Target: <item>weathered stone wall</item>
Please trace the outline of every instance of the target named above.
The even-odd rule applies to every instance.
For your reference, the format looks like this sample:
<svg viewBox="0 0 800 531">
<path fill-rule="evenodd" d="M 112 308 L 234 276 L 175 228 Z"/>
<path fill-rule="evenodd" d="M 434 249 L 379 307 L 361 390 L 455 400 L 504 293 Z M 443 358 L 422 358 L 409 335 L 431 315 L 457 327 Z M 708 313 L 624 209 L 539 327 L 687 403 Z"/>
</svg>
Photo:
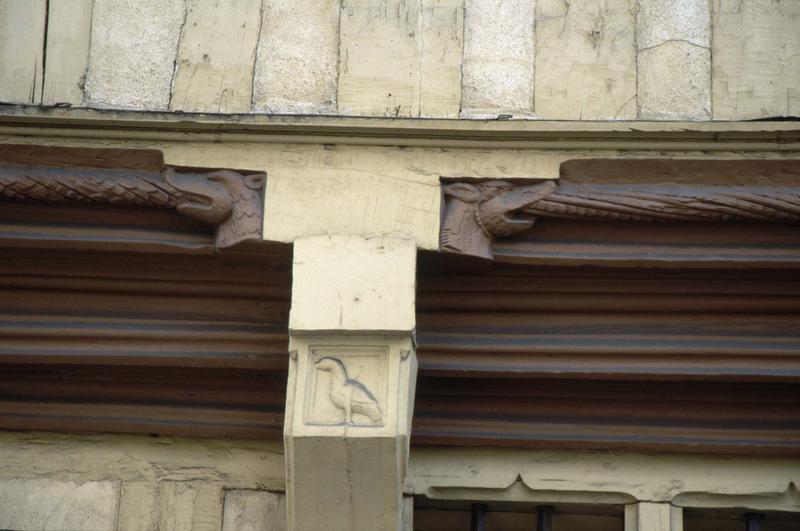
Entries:
<svg viewBox="0 0 800 531">
<path fill-rule="evenodd" d="M 216 531 L 276 531 L 285 529 L 284 466 L 282 446 L 274 442 L 230 441 L 131 436 L 87 436 L 10 432 L 0 435 L 0 529 L 66 531 L 152 530 L 167 531 L 211 530 Z"/>
<path fill-rule="evenodd" d="M 380 0 L 240 0 L 224 1 L 172 0 L 3 0 L 0 4 L 0 103 L 219 113 L 300 113 L 368 116 L 493 118 L 503 114 L 518 118 L 586 120 L 731 120 L 800 115 L 800 2 L 792 0 Z"/>
</svg>

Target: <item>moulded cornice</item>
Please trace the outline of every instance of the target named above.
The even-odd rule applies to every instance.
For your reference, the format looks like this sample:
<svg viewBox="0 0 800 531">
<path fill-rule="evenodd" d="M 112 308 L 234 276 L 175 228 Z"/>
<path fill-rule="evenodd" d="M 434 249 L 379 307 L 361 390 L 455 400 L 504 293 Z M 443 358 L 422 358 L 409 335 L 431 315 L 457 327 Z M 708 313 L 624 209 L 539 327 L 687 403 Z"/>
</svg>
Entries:
<svg viewBox="0 0 800 531">
<path fill-rule="evenodd" d="M 0 135 L 132 140 L 334 144 L 496 149 L 557 149 L 562 150 L 607 149 L 677 151 L 693 150 L 716 151 L 800 151 L 800 127 L 796 121 L 737 122 L 551 121 L 545 120 L 474 120 L 292 115 L 210 114 L 58 108 L 0 105 Z"/>
</svg>

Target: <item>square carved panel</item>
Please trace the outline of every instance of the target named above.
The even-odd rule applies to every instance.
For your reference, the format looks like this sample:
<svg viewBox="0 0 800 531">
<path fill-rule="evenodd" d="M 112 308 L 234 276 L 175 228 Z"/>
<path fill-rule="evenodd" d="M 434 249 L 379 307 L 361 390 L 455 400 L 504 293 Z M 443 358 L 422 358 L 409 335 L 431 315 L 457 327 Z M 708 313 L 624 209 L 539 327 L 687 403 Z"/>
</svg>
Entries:
<svg viewBox="0 0 800 531">
<path fill-rule="evenodd" d="M 385 426 L 388 403 L 389 348 L 381 346 L 312 346 L 308 367 L 306 391 L 303 414 L 304 423 L 308 425 L 330 426 L 384 427 Z"/>
</svg>

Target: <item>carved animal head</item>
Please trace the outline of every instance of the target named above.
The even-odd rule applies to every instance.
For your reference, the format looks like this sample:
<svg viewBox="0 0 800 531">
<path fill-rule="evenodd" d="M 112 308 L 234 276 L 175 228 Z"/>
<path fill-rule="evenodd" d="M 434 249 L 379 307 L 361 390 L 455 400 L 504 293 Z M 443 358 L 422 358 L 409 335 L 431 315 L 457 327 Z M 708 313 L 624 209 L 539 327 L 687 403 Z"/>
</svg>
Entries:
<svg viewBox="0 0 800 531">
<path fill-rule="evenodd" d="M 266 175 L 262 173 L 246 175 L 226 170 L 213 171 L 198 178 L 198 174 L 180 173 L 170 169 L 164 174 L 167 182 L 185 194 L 177 206 L 179 213 L 217 227 L 216 244 L 217 248 L 225 248 L 245 240 L 260 240 L 262 232 L 263 191 Z"/>
<path fill-rule="evenodd" d="M 556 184 L 550 181 L 528 186 L 517 186 L 505 181 L 490 181 L 481 184 L 465 183 L 456 183 L 444 186 L 443 191 L 447 202 L 442 226 L 441 243 L 442 250 L 492 259 L 491 243 L 494 238 L 511 236 L 529 229 L 534 223 L 534 219 L 519 215 L 520 211 L 550 194 L 555 190 Z"/>
</svg>

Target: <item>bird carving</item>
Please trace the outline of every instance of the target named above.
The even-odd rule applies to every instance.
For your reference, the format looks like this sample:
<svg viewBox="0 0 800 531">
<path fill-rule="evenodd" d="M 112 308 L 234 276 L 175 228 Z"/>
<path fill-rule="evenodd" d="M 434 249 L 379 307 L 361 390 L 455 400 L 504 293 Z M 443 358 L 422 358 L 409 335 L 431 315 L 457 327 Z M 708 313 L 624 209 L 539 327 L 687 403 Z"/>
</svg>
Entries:
<svg viewBox="0 0 800 531">
<path fill-rule="evenodd" d="M 330 373 L 330 382 L 328 395 L 332 403 L 339 409 L 343 410 L 345 414 L 345 424 L 353 425 L 353 414 L 359 414 L 365 416 L 374 424 L 378 424 L 383 420 L 383 415 L 377 400 L 367 387 L 357 380 L 349 377 L 345 366 L 340 360 L 330 357 L 323 357 L 315 362 L 318 370 Z"/>
</svg>

